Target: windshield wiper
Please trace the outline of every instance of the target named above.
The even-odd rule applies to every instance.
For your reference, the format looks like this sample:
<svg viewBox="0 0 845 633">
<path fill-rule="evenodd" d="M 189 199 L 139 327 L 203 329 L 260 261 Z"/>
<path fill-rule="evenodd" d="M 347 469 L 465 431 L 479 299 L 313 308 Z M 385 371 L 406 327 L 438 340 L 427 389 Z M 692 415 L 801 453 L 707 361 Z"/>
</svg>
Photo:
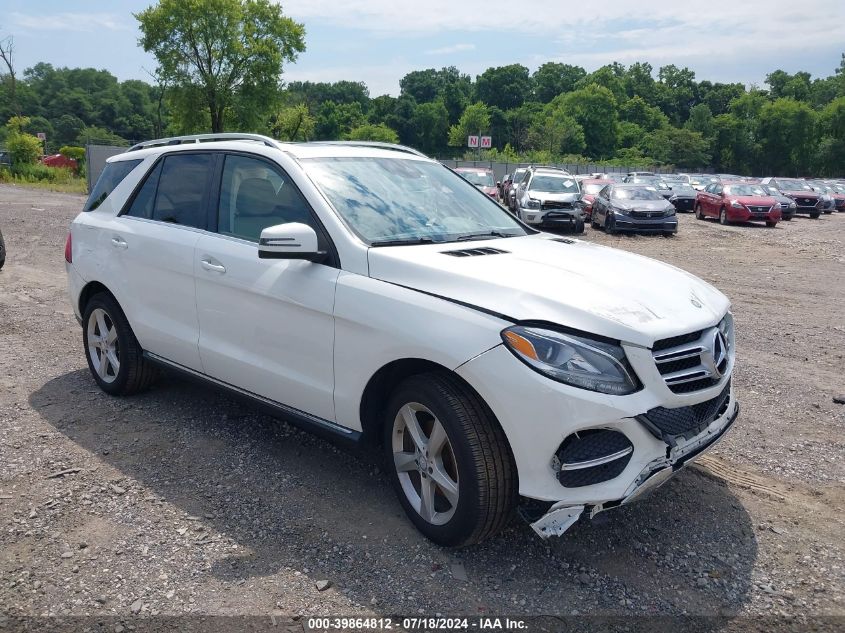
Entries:
<svg viewBox="0 0 845 633">
<path fill-rule="evenodd" d="M 458 236 L 454 241 L 465 241 L 486 239 L 493 238 L 502 238 L 515 237 L 515 234 L 509 234 L 494 230 L 486 233 L 475 233 Z"/>
<path fill-rule="evenodd" d="M 375 241 L 370 244 L 371 247 L 395 246 L 402 245 L 408 245 L 431 244 L 436 241 L 429 237 L 416 237 L 414 238 L 410 238 L 398 239 Z"/>
</svg>

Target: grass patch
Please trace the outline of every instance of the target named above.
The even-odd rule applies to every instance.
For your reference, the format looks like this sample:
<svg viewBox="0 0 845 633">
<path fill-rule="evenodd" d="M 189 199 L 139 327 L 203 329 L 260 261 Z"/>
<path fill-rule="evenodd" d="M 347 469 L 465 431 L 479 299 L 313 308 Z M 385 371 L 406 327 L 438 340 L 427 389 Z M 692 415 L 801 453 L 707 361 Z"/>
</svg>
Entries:
<svg viewBox="0 0 845 633">
<path fill-rule="evenodd" d="M 87 190 L 87 180 L 78 176 L 70 170 L 63 168 L 55 168 L 37 164 L 31 165 L 16 166 L 11 169 L 5 168 L 0 168 L 0 183 L 4 183 L 42 190 L 85 194 Z"/>
</svg>

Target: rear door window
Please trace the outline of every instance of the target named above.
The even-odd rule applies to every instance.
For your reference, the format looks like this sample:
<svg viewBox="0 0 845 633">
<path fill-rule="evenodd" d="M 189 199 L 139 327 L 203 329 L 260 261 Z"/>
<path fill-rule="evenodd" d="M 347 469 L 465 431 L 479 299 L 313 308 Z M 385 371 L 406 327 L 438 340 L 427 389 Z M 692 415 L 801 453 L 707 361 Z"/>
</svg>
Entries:
<svg viewBox="0 0 845 633">
<path fill-rule="evenodd" d="M 164 161 L 159 178 L 152 218 L 154 220 L 198 228 L 206 229 L 208 224 L 206 210 L 206 193 L 209 188 L 213 157 L 209 152 L 201 154 L 179 154 L 168 156 Z"/>
<path fill-rule="evenodd" d="M 84 211 L 92 211 L 99 207 L 106 199 L 111 192 L 120 184 L 130 172 L 142 162 L 142 158 L 135 160 L 124 160 L 107 163 L 90 194 L 88 199 L 84 207 Z"/>
</svg>

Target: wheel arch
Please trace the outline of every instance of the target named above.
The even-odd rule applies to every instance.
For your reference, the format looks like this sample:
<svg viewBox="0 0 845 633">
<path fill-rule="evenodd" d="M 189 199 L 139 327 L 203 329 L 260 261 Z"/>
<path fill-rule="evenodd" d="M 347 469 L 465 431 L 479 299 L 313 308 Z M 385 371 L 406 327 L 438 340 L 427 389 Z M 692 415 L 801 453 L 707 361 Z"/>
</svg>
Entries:
<svg viewBox="0 0 845 633">
<path fill-rule="evenodd" d="M 493 422 L 502 428 L 495 415 L 478 391 L 460 375 L 443 365 L 429 360 L 418 358 L 404 358 L 389 362 L 376 371 L 367 383 L 362 395 L 359 408 L 364 442 L 371 446 L 378 446 L 382 440 L 381 432 L 386 406 L 391 393 L 405 380 L 416 375 L 438 372 L 446 374 L 476 396 Z M 508 441 L 508 451 L 513 453 Z"/>
<path fill-rule="evenodd" d="M 110 295 L 120 306 L 120 303 L 117 298 L 105 285 L 98 281 L 90 281 L 82 289 L 80 293 L 78 302 L 79 314 L 84 315 L 85 308 L 89 300 L 95 295 L 102 292 Z"/>
</svg>

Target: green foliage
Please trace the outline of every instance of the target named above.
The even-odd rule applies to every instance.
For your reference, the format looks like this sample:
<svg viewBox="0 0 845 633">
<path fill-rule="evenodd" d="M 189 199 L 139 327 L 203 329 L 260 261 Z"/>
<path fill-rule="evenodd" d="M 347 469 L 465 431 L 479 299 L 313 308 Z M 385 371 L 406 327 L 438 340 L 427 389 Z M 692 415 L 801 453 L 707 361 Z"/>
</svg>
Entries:
<svg viewBox="0 0 845 633">
<path fill-rule="evenodd" d="M 530 97 L 533 90 L 533 84 L 527 67 L 518 64 L 504 66 L 486 69 L 476 80 L 476 94 L 480 102 L 506 110 L 520 106 Z"/>
<path fill-rule="evenodd" d="M 702 168 L 710 163 L 709 142 L 698 132 L 683 128 L 666 127 L 656 130 L 647 136 L 640 146 L 644 153 L 661 163 L 687 169 Z"/>
<path fill-rule="evenodd" d="M 136 15 L 141 32 L 140 45 L 157 58 L 161 77 L 174 85 L 200 87 L 203 105 L 208 109 L 212 132 L 223 132 L 227 113 L 234 105 L 244 113 L 269 108 L 278 97 L 280 76 L 285 62 L 295 60 L 298 53 L 304 51 L 304 26 L 283 15 L 280 5 L 266 0 L 160 0 L 157 4 Z"/>
<path fill-rule="evenodd" d="M 89 144 L 104 145 L 110 145 L 123 147 L 129 145 L 128 141 L 106 129 L 95 126 L 89 126 L 83 128 L 79 133 L 76 139 L 76 144 L 82 146 Z"/>
<path fill-rule="evenodd" d="M 74 160 L 80 161 L 84 160 L 85 156 L 85 150 L 83 147 L 71 146 L 63 146 L 58 150 L 61 155 Z"/>
<path fill-rule="evenodd" d="M 453 147 L 466 147 L 468 136 L 472 135 L 485 134 L 490 130 L 490 113 L 488 108 L 483 102 L 478 102 L 467 107 L 461 116 L 458 123 L 450 128 L 448 144 Z"/>
<path fill-rule="evenodd" d="M 449 113 L 443 101 L 439 100 L 433 102 L 423 103 L 416 107 L 412 121 L 412 125 L 416 132 L 415 146 L 426 154 L 435 155 L 444 150 L 448 143 L 449 125 Z"/>
<path fill-rule="evenodd" d="M 766 158 L 768 169 L 774 173 L 799 175 L 809 172 L 816 144 L 815 129 L 817 115 L 807 104 L 790 98 L 780 98 L 773 102 L 767 103 L 761 108 L 759 130 L 763 154 Z"/>
<path fill-rule="evenodd" d="M 354 128 L 345 135 L 346 140 L 352 140 L 373 141 L 389 143 L 399 143 L 399 137 L 395 131 L 383 124 L 365 124 Z"/>
<path fill-rule="evenodd" d="M 641 128 L 648 131 L 652 131 L 669 125 L 668 117 L 658 108 L 648 104 L 640 95 L 635 95 L 621 106 L 619 110 L 619 115 L 621 120 L 636 124 Z"/>
<path fill-rule="evenodd" d="M 304 103 L 281 108 L 276 113 L 271 124 L 271 131 L 279 140 L 288 141 L 308 141 L 313 137 L 316 121 Z"/>
<path fill-rule="evenodd" d="M 357 102 L 338 104 L 332 101 L 322 103 L 318 110 L 315 125 L 315 138 L 319 140 L 337 140 L 342 138 L 354 128 L 364 125 L 366 121 L 361 105 Z"/>
<path fill-rule="evenodd" d="M 590 84 L 585 87 L 558 98 L 565 112 L 575 120 L 583 129 L 587 155 L 599 159 L 612 157 L 616 146 L 618 133 L 617 128 L 618 124 L 617 103 L 612 93 L 608 88 L 595 84 Z"/>
<path fill-rule="evenodd" d="M 583 127 L 570 115 L 560 101 L 554 101 L 543 110 L 545 111 L 536 117 L 529 133 L 529 145 L 531 149 L 546 150 L 552 155 L 575 154 L 581 154 L 586 147 L 585 134 Z"/>
<path fill-rule="evenodd" d="M 43 154 L 43 144 L 38 138 L 23 131 L 31 121 L 28 117 L 14 116 L 8 120 L 4 130 L 6 148 L 10 155 L 13 168 L 22 167 L 36 163 Z"/>
<path fill-rule="evenodd" d="M 548 103 L 561 94 L 573 91 L 577 83 L 587 75 L 586 71 L 579 66 L 553 62 L 546 62 L 539 67 L 532 76 L 534 84 L 534 95 L 537 101 L 544 103 Z"/>
</svg>

